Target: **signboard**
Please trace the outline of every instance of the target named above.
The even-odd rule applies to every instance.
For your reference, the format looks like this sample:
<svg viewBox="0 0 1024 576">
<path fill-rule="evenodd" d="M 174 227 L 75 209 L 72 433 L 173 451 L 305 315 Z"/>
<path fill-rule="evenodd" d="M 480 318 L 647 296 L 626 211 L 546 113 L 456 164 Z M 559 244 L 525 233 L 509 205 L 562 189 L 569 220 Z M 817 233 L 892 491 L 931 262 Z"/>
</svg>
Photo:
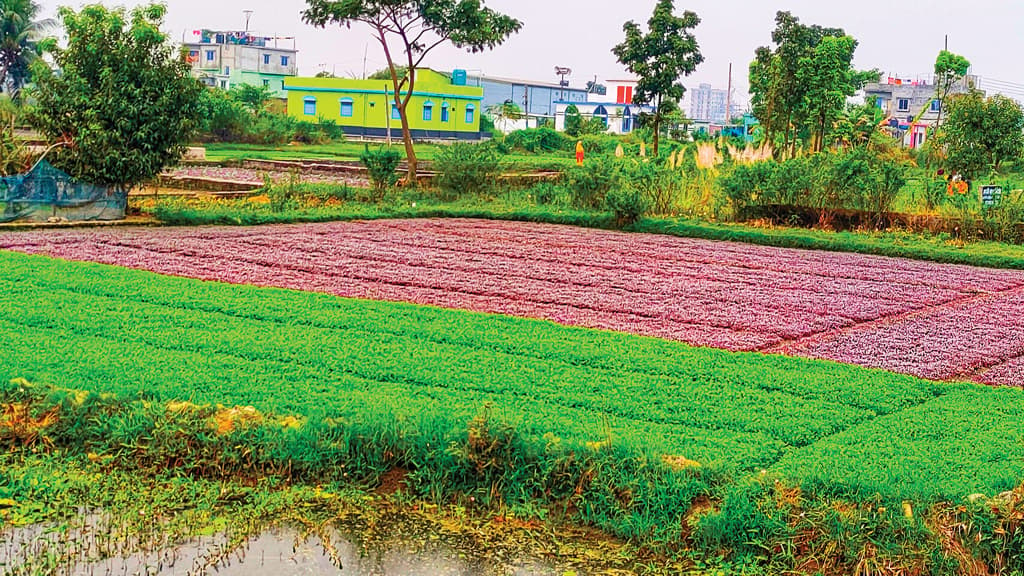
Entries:
<svg viewBox="0 0 1024 576">
<path fill-rule="evenodd" d="M 1003 190 L 1002 186 L 986 185 L 980 188 L 981 201 L 983 207 L 994 207 L 1000 205 L 1002 198 Z"/>
</svg>

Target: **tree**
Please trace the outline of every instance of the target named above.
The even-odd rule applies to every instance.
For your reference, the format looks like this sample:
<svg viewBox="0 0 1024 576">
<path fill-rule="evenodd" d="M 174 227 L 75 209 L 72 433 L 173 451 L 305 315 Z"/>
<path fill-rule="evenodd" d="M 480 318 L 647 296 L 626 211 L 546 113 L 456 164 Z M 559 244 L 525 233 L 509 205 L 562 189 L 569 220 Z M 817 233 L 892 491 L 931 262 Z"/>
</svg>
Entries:
<svg viewBox="0 0 1024 576">
<path fill-rule="evenodd" d="M 0 0 L 0 91 L 6 91 L 16 97 L 19 92 L 29 79 L 32 63 L 38 60 L 40 55 L 40 42 L 45 36 L 54 32 L 56 28 L 55 21 L 51 19 L 36 21 L 40 6 L 33 0 Z"/>
<path fill-rule="evenodd" d="M 347 27 L 360 22 L 370 26 L 384 51 L 393 88 L 394 105 L 399 113 L 408 165 L 407 181 L 414 184 L 416 180 L 417 163 L 406 109 L 415 88 L 416 70 L 433 49 L 446 43 L 475 52 L 495 48 L 523 26 L 520 21 L 485 7 L 482 0 L 307 0 L 307 8 L 303 13 L 304 22 L 320 27 L 330 24 L 339 24 Z M 395 46 L 404 52 L 405 75 L 399 75 Z"/>
<path fill-rule="evenodd" d="M 487 112 L 502 132 L 508 132 L 508 124 L 526 117 L 519 106 L 510 100 L 508 100 L 501 104 L 496 104 L 488 107 Z"/>
<path fill-rule="evenodd" d="M 239 84 L 231 87 L 229 93 L 232 98 L 245 106 L 254 113 L 259 113 L 264 111 L 267 103 L 272 96 L 271 90 L 266 86 L 258 86 L 247 84 Z"/>
<path fill-rule="evenodd" d="M 661 126 L 666 116 L 671 113 L 685 93 L 681 78 L 694 72 L 699 64 L 704 60 L 695 37 L 691 31 L 699 25 L 701 19 L 693 12 L 687 11 L 681 16 L 674 16 L 674 0 L 659 0 L 648 23 L 648 33 L 644 34 L 635 22 L 629 21 L 624 24 L 625 41 L 613 48 L 612 52 L 629 71 L 638 77 L 638 83 L 633 98 L 634 103 L 653 106 L 653 153 L 658 155 Z"/>
<path fill-rule="evenodd" d="M 750 67 L 749 79 L 753 112 L 765 130 L 765 138 L 783 153 L 792 153 L 799 131 L 805 125 L 807 94 L 813 88 L 804 81 L 809 74 L 804 68 L 814 60 L 815 51 L 823 38 L 830 37 L 840 38 L 846 36 L 842 29 L 804 25 L 789 12 L 779 11 L 776 16 L 776 27 L 771 36 L 776 48 L 760 47 L 755 50 L 755 58 Z"/>
<path fill-rule="evenodd" d="M 374 72 L 368 76 L 368 79 L 373 80 L 391 80 L 391 70 L 388 68 L 384 68 Z M 395 67 L 395 72 L 397 76 L 404 79 L 407 74 L 408 67 L 399 65 Z"/>
<path fill-rule="evenodd" d="M 201 85 L 189 75 L 189 66 L 160 30 L 166 11 L 165 5 L 154 4 L 136 8 L 127 14 L 123 8 L 110 10 L 100 5 L 89 5 L 77 13 L 69 8 L 60 8 L 59 15 L 67 32 L 67 48 L 48 47 L 60 72 L 56 74 L 39 61 L 34 68 L 36 86 L 33 92 L 36 102 L 33 123 L 41 133 L 53 140 L 67 143 L 58 152 L 54 163 L 74 176 L 89 182 L 125 190 L 154 178 L 167 166 L 178 160 L 195 127 Z"/>
<path fill-rule="evenodd" d="M 948 119 L 939 133 L 938 143 L 945 149 L 947 167 L 969 179 L 982 175 L 987 170 L 997 170 L 1002 162 L 1008 159 L 1019 157 L 1024 149 L 1024 111 L 1016 101 L 1001 95 L 995 95 L 987 98 L 979 91 L 974 90 L 950 98 Z"/>
<path fill-rule="evenodd" d="M 940 107 L 935 125 L 936 129 L 941 125 L 943 112 L 949 95 L 955 85 L 965 77 L 970 67 L 970 62 L 964 57 L 943 49 L 939 54 L 935 63 L 935 72 L 936 94 L 937 98 L 940 102 Z"/>
<path fill-rule="evenodd" d="M 827 133 L 831 133 L 834 123 L 844 111 L 847 97 L 853 95 L 857 89 L 855 76 L 852 72 L 851 64 L 857 43 L 851 36 L 829 36 L 822 39 L 812 52 L 802 60 L 797 77 L 806 85 L 805 107 L 812 136 L 812 149 L 816 152 L 823 150 Z"/>
</svg>

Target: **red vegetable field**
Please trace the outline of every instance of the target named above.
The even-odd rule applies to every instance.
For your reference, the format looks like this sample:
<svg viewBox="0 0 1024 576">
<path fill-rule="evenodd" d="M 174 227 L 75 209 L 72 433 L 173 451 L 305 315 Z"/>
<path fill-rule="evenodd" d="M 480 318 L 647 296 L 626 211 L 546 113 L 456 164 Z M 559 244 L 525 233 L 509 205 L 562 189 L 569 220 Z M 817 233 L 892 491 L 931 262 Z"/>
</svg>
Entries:
<svg viewBox="0 0 1024 576">
<path fill-rule="evenodd" d="M 547 319 L 560 323 L 630 332 L 732 350 L 757 350 L 836 360 L 937 379 L 969 379 L 992 384 L 1024 386 L 1024 273 L 860 255 L 797 250 L 546 225 L 469 220 L 400 220 L 243 228 L 227 227 L 81 230 L 7 233 L 0 236 L 0 248 L 112 264 L 195 278 L 323 292 L 341 296 L 400 301 Z"/>
</svg>

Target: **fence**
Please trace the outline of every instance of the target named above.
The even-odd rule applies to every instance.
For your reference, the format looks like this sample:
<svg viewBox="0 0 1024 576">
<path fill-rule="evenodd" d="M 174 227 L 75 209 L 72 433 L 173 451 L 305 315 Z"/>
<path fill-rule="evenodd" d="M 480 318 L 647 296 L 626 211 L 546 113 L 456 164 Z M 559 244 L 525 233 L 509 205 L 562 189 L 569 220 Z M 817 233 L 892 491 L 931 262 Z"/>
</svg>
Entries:
<svg viewBox="0 0 1024 576">
<path fill-rule="evenodd" d="M 0 222 L 25 221 L 41 222 L 58 221 L 120 220 L 124 218 L 127 204 L 127 192 L 81 182 L 42 159 L 26 174 L 0 178 Z"/>
</svg>

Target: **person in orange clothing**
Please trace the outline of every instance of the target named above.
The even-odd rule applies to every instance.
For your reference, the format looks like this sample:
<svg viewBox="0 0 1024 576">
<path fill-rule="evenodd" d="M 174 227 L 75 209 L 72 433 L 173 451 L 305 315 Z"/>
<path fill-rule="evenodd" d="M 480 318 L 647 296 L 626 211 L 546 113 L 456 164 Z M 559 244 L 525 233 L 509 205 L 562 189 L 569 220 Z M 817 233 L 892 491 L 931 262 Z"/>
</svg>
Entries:
<svg viewBox="0 0 1024 576">
<path fill-rule="evenodd" d="M 582 166 L 584 161 L 584 149 L 582 141 L 578 141 L 576 147 L 576 161 L 578 166 Z"/>
</svg>

